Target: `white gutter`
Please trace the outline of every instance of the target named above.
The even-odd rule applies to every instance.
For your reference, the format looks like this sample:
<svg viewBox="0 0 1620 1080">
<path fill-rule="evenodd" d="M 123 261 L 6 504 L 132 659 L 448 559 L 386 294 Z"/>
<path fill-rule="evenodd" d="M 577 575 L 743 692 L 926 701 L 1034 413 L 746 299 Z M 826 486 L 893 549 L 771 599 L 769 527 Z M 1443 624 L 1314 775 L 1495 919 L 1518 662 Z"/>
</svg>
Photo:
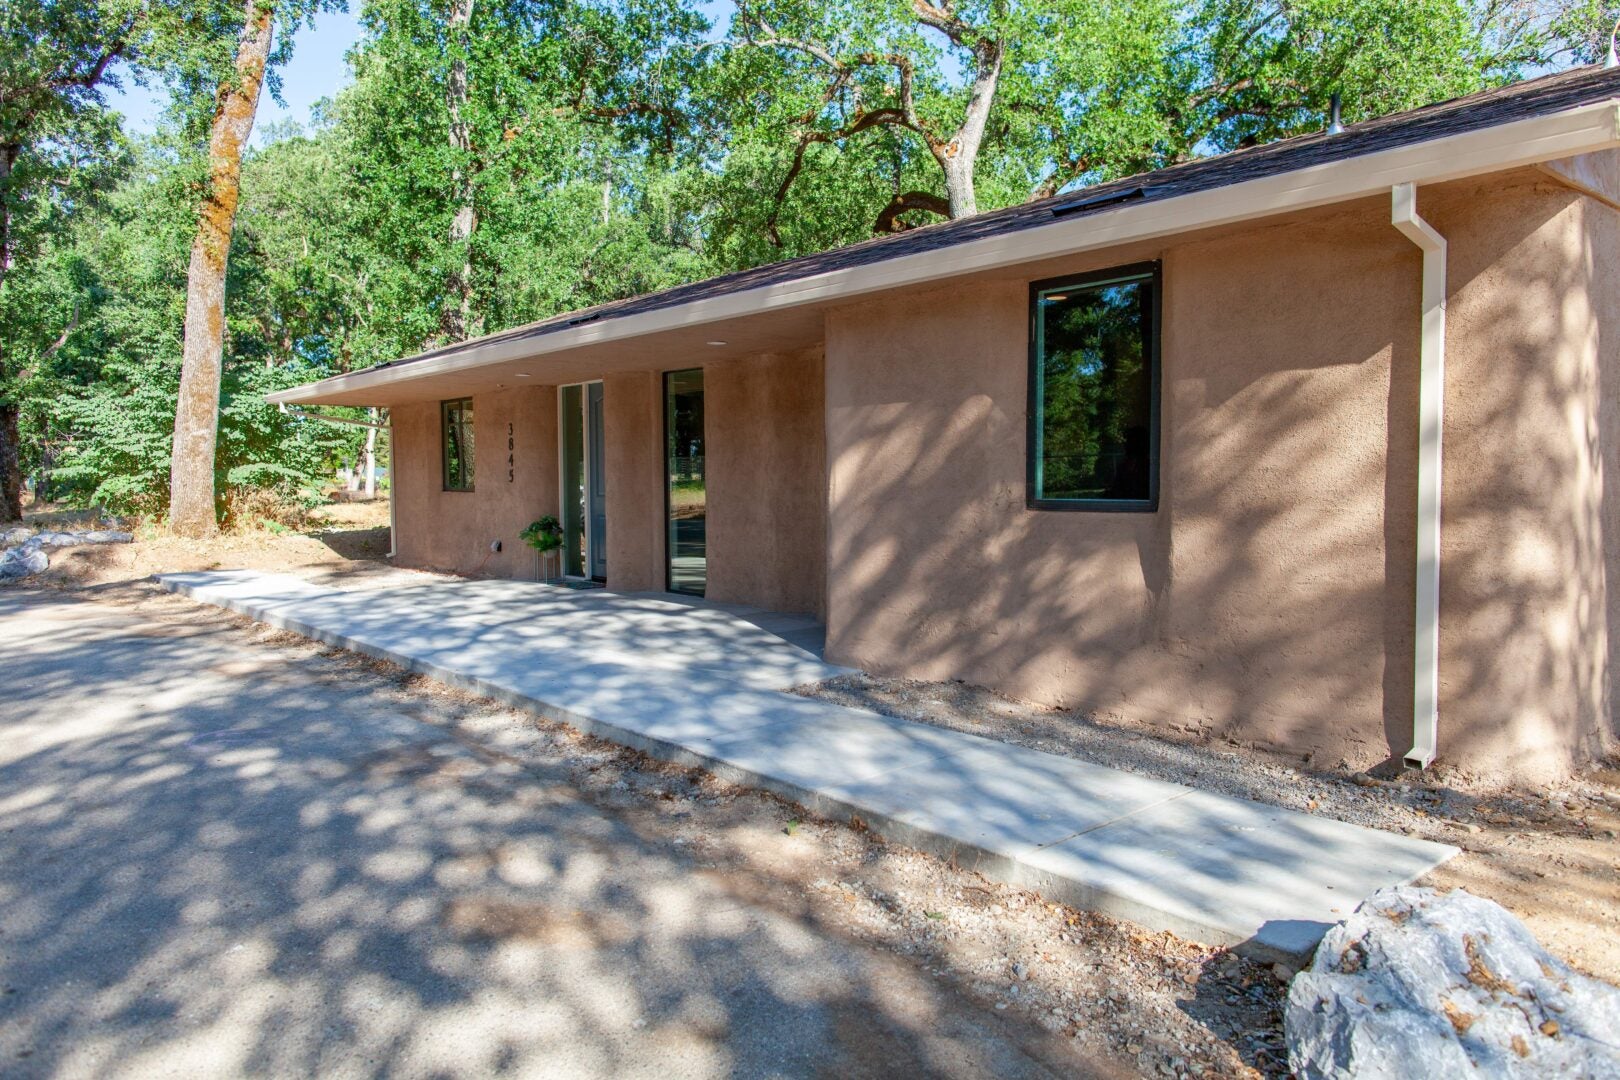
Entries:
<svg viewBox="0 0 1620 1080">
<path fill-rule="evenodd" d="M 493 337 L 450 354 L 340 376 L 267 395 L 271 402 L 312 401 L 444 374 L 548 355 L 741 317 L 835 301 L 1101 249 L 1382 194 L 1395 184 L 1445 182 L 1620 146 L 1620 107 L 1612 100 L 1551 114 L 1439 138 L 1164 200 L 1142 202 L 968 242 L 616 318 L 610 317 L 533 337 Z"/>
<path fill-rule="evenodd" d="M 1437 753 L 1439 693 L 1439 631 L 1442 451 L 1447 275 L 1447 240 L 1417 214 L 1416 186 L 1408 181 L 1392 188 L 1392 224 L 1422 251 L 1421 345 L 1420 350 L 1416 596 L 1414 667 L 1413 746 L 1403 759 L 1406 766 L 1419 769 L 1429 767 Z"/>
</svg>

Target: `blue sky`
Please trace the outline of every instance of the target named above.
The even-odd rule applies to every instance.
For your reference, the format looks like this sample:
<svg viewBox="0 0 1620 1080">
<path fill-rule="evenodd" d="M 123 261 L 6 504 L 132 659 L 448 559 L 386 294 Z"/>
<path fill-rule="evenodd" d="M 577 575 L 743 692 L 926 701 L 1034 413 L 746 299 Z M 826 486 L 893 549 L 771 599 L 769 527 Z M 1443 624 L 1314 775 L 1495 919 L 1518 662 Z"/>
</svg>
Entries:
<svg viewBox="0 0 1620 1080">
<path fill-rule="evenodd" d="M 312 26 L 301 26 L 296 35 L 292 58 L 282 70 L 282 105 L 267 94 L 262 98 L 255 122 L 253 143 L 260 144 L 262 133 L 270 124 L 288 119 L 307 124 L 312 106 L 320 99 L 334 95 L 349 79 L 344 55 L 359 37 L 359 25 L 354 15 L 344 12 L 318 14 Z M 123 90 L 108 93 L 109 104 L 125 115 L 127 130 L 133 133 L 151 133 L 160 119 L 167 95 L 159 88 L 140 88 L 125 76 Z"/>
<path fill-rule="evenodd" d="M 252 143 L 261 146 L 263 133 L 271 125 L 288 119 L 307 126 L 313 106 L 320 100 L 335 95 L 349 80 L 344 56 L 361 34 L 356 15 L 342 11 L 318 14 L 313 24 L 301 26 L 296 34 L 292 58 L 282 70 L 282 105 L 267 94 L 260 101 Z M 149 134 L 155 129 L 167 99 L 161 88 L 139 88 L 126 75 L 124 89 L 107 93 L 110 105 L 125 115 L 126 129 L 132 133 Z M 697 0 L 717 30 L 724 27 L 732 10 L 731 0 Z M 350 6 L 358 12 L 361 0 L 350 0 Z"/>
</svg>

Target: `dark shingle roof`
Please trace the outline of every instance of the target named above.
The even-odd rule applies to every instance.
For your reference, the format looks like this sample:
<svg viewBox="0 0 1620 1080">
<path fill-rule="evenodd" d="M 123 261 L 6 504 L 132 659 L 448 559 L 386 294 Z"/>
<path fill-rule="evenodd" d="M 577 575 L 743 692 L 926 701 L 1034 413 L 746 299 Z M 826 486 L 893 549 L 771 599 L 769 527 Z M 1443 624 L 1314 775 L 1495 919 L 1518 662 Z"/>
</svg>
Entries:
<svg viewBox="0 0 1620 1080">
<path fill-rule="evenodd" d="M 1218 155 L 962 219 L 945 222 L 573 312 L 391 362 L 392 366 L 452 355 L 478 345 L 539 337 L 582 323 L 619 318 L 979 240 L 1038 227 L 1111 208 L 1127 198 L 1134 202 L 1159 201 L 1543 115 L 1620 97 L 1620 70 L 1583 67 L 1352 125 L 1337 134 L 1318 133 Z"/>
</svg>

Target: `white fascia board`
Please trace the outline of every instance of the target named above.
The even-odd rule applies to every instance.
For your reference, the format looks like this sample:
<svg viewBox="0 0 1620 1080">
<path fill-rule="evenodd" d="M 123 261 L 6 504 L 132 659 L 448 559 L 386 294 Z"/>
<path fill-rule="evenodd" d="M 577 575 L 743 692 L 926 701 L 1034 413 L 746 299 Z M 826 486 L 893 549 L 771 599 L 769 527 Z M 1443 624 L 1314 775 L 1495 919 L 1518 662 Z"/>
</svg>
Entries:
<svg viewBox="0 0 1620 1080">
<path fill-rule="evenodd" d="M 1138 203 L 941 248 L 620 317 L 613 317 L 537 336 L 475 343 L 451 355 L 343 375 L 267 395 L 273 403 L 297 403 L 521 359 L 537 358 L 589 345 L 618 341 L 769 311 L 856 298 L 893 289 L 923 285 L 964 274 L 997 269 L 1287 213 L 1386 193 L 1398 183 L 1432 184 L 1521 167 L 1620 145 L 1620 102 L 1614 100 L 1426 141 L 1166 199 Z"/>
</svg>

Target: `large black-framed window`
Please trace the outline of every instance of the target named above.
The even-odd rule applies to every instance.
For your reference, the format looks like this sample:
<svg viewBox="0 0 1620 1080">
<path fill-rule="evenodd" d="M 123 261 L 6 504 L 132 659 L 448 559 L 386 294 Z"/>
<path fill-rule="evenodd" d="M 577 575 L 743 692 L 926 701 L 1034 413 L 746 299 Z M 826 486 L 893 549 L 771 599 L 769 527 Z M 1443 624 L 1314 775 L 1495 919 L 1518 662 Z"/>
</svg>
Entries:
<svg viewBox="0 0 1620 1080">
<path fill-rule="evenodd" d="M 1158 263 L 1143 263 L 1072 277 L 1036 282 L 1031 287 L 1031 327 L 1027 454 L 1027 503 L 1037 509 L 1152 512 L 1158 508 L 1161 272 Z"/>
<path fill-rule="evenodd" d="M 441 402 L 441 422 L 443 457 L 443 486 L 446 491 L 472 491 L 474 487 L 474 419 L 472 398 L 464 398 Z"/>
</svg>

